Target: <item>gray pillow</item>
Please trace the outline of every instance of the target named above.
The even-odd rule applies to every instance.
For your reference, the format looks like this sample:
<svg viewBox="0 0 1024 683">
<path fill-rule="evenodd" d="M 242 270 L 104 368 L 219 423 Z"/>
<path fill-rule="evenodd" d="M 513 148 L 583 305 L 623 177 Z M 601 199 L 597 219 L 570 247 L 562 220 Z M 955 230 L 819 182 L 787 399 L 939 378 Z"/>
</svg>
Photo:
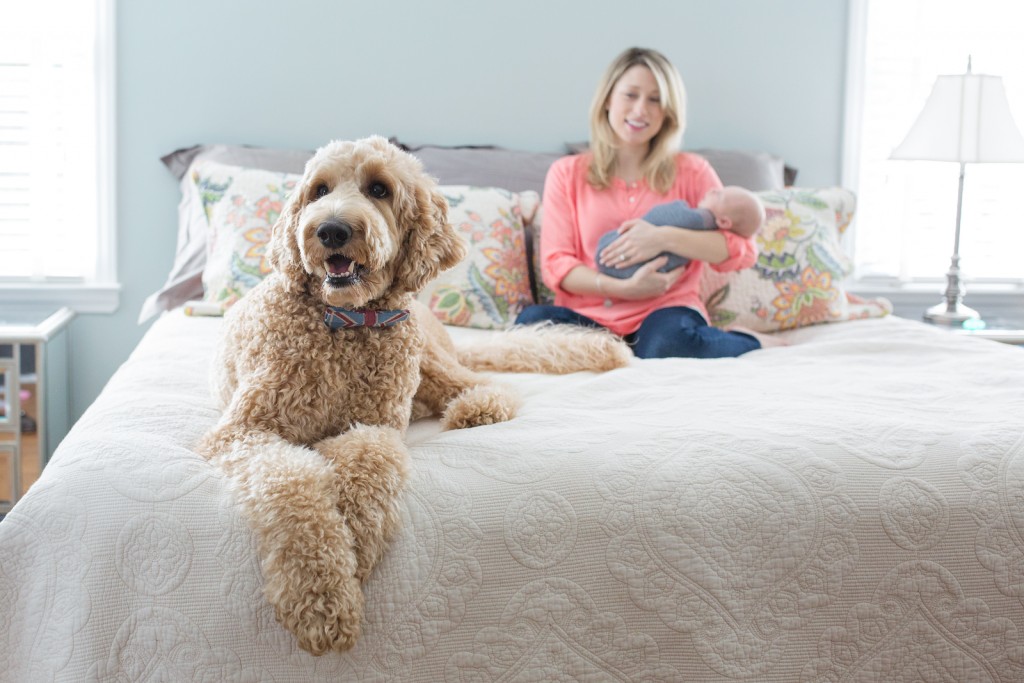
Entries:
<svg viewBox="0 0 1024 683">
<path fill-rule="evenodd" d="M 754 191 L 780 189 L 795 182 L 796 169 L 786 166 L 782 158 L 766 153 L 704 148 L 702 149 L 688 150 L 705 158 L 715 170 L 724 185 L 736 185 Z M 566 143 L 566 149 L 571 153 L 579 153 L 586 150 L 589 146 L 588 142 Z"/>
<path fill-rule="evenodd" d="M 785 166 L 782 158 L 763 152 L 750 152 L 734 150 L 706 149 L 691 150 L 706 159 L 716 171 L 724 185 L 735 185 L 754 191 L 781 189 L 785 186 Z"/>
<path fill-rule="evenodd" d="M 420 159 L 428 173 L 434 176 L 443 185 L 468 185 L 500 188 L 515 192 L 531 190 L 541 194 L 548 169 L 552 163 L 565 154 L 550 152 L 535 152 L 511 150 L 493 146 L 462 146 L 450 147 L 402 142 L 392 137 L 392 142 Z"/>
<path fill-rule="evenodd" d="M 176 179 L 181 180 L 189 167 L 195 160 L 208 160 L 241 167 L 263 169 L 273 171 L 301 174 L 308 159 L 312 157 L 315 151 L 258 147 L 245 145 L 200 145 L 179 149 L 162 157 L 161 160 Z"/>
<path fill-rule="evenodd" d="M 392 143 L 419 158 L 428 172 L 444 185 L 467 185 L 497 187 L 517 192 L 532 190 L 541 193 L 549 165 L 564 154 L 552 152 L 532 152 L 506 149 L 494 146 L 443 146 L 404 142 L 391 137 Z M 313 150 L 295 150 L 233 145 L 199 145 L 173 151 L 161 159 L 170 172 L 179 180 L 183 177 L 191 163 L 197 159 L 214 161 L 237 166 L 283 172 L 302 173 L 305 163 L 313 154 Z"/>
</svg>

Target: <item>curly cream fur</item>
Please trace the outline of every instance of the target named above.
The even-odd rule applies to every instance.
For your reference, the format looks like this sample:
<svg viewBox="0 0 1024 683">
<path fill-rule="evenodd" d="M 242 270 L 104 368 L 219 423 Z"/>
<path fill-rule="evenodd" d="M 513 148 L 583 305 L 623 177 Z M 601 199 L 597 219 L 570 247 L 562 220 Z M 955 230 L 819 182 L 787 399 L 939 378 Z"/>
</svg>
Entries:
<svg viewBox="0 0 1024 683">
<path fill-rule="evenodd" d="M 480 371 L 525 372 L 555 374 L 565 374 L 583 371 L 608 371 L 628 365 L 633 353 L 620 338 L 605 330 L 545 323 L 535 325 L 516 327 L 502 333 L 488 345 L 461 349 L 456 354 L 459 363 Z"/>
<path fill-rule="evenodd" d="M 347 649 L 359 638 L 363 611 L 363 584 L 400 524 L 400 495 L 406 478 L 408 454 L 402 438 L 411 416 L 440 415 L 445 428 L 473 427 L 514 418 L 517 397 L 470 368 L 551 371 L 607 369 L 628 363 L 628 349 L 599 336 L 531 335 L 507 337 L 515 344 L 528 344 L 521 352 L 502 344 L 463 363 L 441 323 L 412 297 L 425 283 L 463 258 L 466 248 L 447 219 L 447 203 L 418 161 L 378 136 L 352 142 L 334 142 L 316 151 L 273 229 L 269 249 L 273 272 L 228 312 L 213 374 L 213 392 L 225 410 L 219 423 L 204 438 L 198 450 L 222 471 L 257 539 L 266 596 L 280 623 L 296 635 L 299 646 L 314 654 Z M 325 305 L 353 308 L 411 309 L 411 320 L 392 327 L 331 330 L 323 323 Z M 329 219 L 350 225 L 352 236 L 341 246 L 326 247 L 317 236 L 317 228 Z M 332 278 L 332 259 L 343 257 L 357 277 Z M 522 355 L 536 352 L 549 358 L 538 365 Z"/>
</svg>

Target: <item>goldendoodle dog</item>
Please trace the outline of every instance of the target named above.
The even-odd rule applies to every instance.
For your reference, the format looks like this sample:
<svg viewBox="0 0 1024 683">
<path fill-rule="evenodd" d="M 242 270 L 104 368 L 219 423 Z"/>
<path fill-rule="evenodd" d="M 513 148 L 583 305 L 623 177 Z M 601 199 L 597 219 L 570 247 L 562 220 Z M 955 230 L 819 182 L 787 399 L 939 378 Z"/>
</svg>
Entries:
<svg viewBox="0 0 1024 683">
<path fill-rule="evenodd" d="M 403 434 L 412 417 L 441 414 L 444 428 L 466 428 L 514 418 L 517 397 L 475 369 L 553 372 L 612 369 L 629 363 L 629 348 L 610 335 L 568 330 L 518 330 L 484 349 L 458 351 L 432 312 L 416 304 L 413 295 L 440 272 L 457 264 L 466 252 L 461 238 L 447 220 L 447 202 L 418 160 L 378 136 L 356 141 L 333 142 L 316 152 L 274 226 L 269 247 L 272 273 L 228 312 L 213 378 L 214 391 L 225 412 L 200 445 L 200 452 L 223 471 L 257 540 L 266 596 L 280 623 L 296 635 L 300 647 L 314 654 L 350 648 L 360 635 L 363 606 L 362 586 L 398 528 L 407 463 Z"/>
</svg>

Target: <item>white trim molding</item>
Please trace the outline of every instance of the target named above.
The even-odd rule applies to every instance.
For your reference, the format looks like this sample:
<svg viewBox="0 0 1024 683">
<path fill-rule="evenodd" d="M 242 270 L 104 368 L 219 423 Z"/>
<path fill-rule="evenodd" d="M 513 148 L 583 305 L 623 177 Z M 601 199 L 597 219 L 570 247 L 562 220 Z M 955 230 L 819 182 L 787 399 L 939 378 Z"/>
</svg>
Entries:
<svg viewBox="0 0 1024 683">
<path fill-rule="evenodd" d="M 40 283 L 10 283 L 0 284 L 0 308 L 16 307 L 51 308 L 56 309 L 67 307 L 78 313 L 113 313 L 119 308 L 121 288 L 120 283 L 70 284 Z"/>
<path fill-rule="evenodd" d="M 846 70 L 841 181 L 842 186 L 852 190 L 855 194 L 859 191 L 858 183 L 860 167 L 861 124 L 863 113 L 866 42 L 868 0 L 849 0 L 846 63 Z M 842 245 L 845 252 L 851 255 L 856 254 L 856 226 L 842 235 Z"/>
<path fill-rule="evenodd" d="M 116 114 L 116 0 L 97 0 L 97 91 L 96 95 L 97 109 L 97 218 L 99 227 L 96 248 L 97 258 L 96 275 L 103 288 L 117 283 L 117 264 L 116 161 L 117 157 Z"/>
</svg>

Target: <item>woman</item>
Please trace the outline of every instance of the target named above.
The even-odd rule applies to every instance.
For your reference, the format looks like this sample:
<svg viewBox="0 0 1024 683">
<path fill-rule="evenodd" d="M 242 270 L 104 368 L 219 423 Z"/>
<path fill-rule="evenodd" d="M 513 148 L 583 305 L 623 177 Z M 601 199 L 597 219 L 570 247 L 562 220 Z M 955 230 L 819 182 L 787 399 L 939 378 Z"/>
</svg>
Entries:
<svg viewBox="0 0 1024 683">
<path fill-rule="evenodd" d="M 557 160 L 547 174 L 544 191 L 544 215 L 540 249 L 543 280 L 556 294 L 555 305 L 530 306 L 517 317 L 517 325 L 544 321 L 602 327 L 627 338 L 639 358 L 736 356 L 761 347 L 759 341 L 749 334 L 722 331 L 707 324 L 707 314 L 698 294 L 704 263 L 721 272 L 752 266 L 758 254 L 753 239 L 720 230 L 700 231 L 652 225 L 640 219 L 655 205 L 680 199 L 695 207 L 708 191 L 723 186 L 716 173 L 703 157 L 678 151 L 685 126 L 685 93 L 679 73 L 663 55 L 651 49 L 629 48 L 607 68 L 591 106 L 591 151 Z M 668 257 L 654 258 L 626 280 L 599 273 L 594 259 L 601 234 L 617 227 L 621 235 L 604 250 L 603 258 L 627 267 L 640 264 L 666 251 L 691 259 L 687 266 L 661 273 Z"/>
</svg>

